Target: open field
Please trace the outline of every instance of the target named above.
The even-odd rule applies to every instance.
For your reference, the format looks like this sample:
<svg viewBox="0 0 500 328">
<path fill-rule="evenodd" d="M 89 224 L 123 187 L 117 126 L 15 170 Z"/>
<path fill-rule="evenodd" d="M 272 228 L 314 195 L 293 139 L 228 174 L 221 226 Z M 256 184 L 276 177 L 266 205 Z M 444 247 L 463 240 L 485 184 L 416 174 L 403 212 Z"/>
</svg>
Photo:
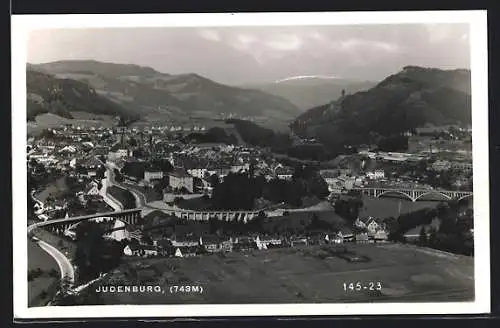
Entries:
<svg viewBox="0 0 500 328">
<path fill-rule="evenodd" d="M 436 201 L 419 201 L 413 202 L 408 200 L 402 199 L 385 197 L 375 198 L 367 196 L 363 196 L 363 208 L 361 209 L 360 216 L 371 216 L 381 218 L 393 217 L 397 218 L 401 214 L 403 214 L 417 211 L 424 208 L 436 208 L 440 202 Z"/>
<path fill-rule="evenodd" d="M 68 191 L 68 187 L 66 182 L 66 178 L 67 177 L 63 176 L 45 186 L 45 188 L 35 195 L 36 198 L 44 202 L 46 201 L 48 197 L 53 197 L 51 198 L 56 199 Z"/>
<path fill-rule="evenodd" d="M 335 225 L 340 228 L 348 225 L 347 221 L 341 217 L 332 210 L 328 211 L 305 211 L 289 212 L 289 214 L 285 216 L 272 217 L 267 220 L 264 224 L 264 228 L 268 231 L 276 231 L 274 230 L 282 231 L 288 228 L 296 229 L 310 222 L 314 214 L 321 220 L 329 223 Z"/>
<path fill-rule="evenodd" d="M 364 195 L 363 198 L 363 207 L 361 210 L 360 216 L 371 216 L 381 218 L 393 217 L 397 218 L 399 214 L 403 214 L 417 211 L 424 208 L 436 208 L 440 203 L 440 201 L 433 201 L 419 200 L 415 202 L 403 199 L 384 197 L 375 198 Z M 472 202 L 470 201 L 464 200 L 460 202 L 460 207 L 463 211 L 466 208 L 472 208 Z"/>
<path fill-rule="evenodd" d="M 37 115 L 35 122 L 27 122 L 27 135 L 37 135 L 45 129 L 50 128 L 54 128 L 65 124 L 69 124 L 92 127 L 112 127 L 115 123 L 112 117 L 107 117 L 103 115 L 95 115 L 95 117 L 90 117 L 90 115 L 85 116 L 85 113 L 77 113 L 75 119 L 69 119 L 50 113 L 44 113 L 46 114 Z"/>
<path fill-rule="evenodd" d="M 367 257 L 371 261 L 354 263 L 338 257 L 332 256 L 324 258 L 318 256 L 320 249 L 316 247 L 302 248 L 288 248 L 246 253 L 230 253 L 223 256 L 216 255 L 188 258 L 165 258 L 129 260 L 98 285 L 125 284 L 143 284 L 160 285 L 165 293 L 101 293 L 99 299 L 105 304 L 173 304 L 178 303 L 197 304 L 270 303 L 301 303 L 312 302 L 323 303 L 346 302 L 408 302 L 423 301 L 441 302 L 474 300 L 473 258 L 447 255 L 430 250 L 409 246 L 397 245 L 353 245 L 347 245 L 348 250 L 360 257 Z M 365 286 L 380 283 L 382 287 L 380 291 L 344 291 L 343 283 L 359 283 Z M 172 294 L 169 290 L 172 285 L 203 286 L 203 293 L 180 293 Z M 139 280 L 129 280 L 131 267 L 135 267 Z"/>
<path fill-rule="evenodd" d="M 40 306 L 44 305 L 54 296 L 52 292 L 53 286 L 57 284 L 58 280 L 57 278 L 48 276 L 48 272 L 52 270 L 57 270 L 59 273 L 59 268 L 56 261 L 51 256 L 38 246 L 35 242 L 28 240 L 28 271 L 39 269 L 43 272 L 41 276 L 33 279 L 32 281 L 28 281 L 28 306 Z M 46 291 L 46 297 L 41 297 L 42 292 Z"/>
</svg>

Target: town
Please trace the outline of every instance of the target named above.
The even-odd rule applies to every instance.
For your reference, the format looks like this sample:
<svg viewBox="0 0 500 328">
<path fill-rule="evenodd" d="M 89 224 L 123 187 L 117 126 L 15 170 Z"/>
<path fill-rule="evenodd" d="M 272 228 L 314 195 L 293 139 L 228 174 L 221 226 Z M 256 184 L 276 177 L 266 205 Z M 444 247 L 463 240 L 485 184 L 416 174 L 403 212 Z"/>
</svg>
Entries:
<svg viewBox="0 0 500 328">
<path fill-rule="evenodd" d="M 408 134 L 409 151 L 405 153 L 379 151 L 376 146 L 361 146 L 356 152 L 339 156 L 323 166 L 289 165 L 290 159 L 285 164 L 268 149 L 222 142 L 199 142 L 200 137 L 215 134 L 217 128 L 192 127 L 112 128 L 89 128 L 69 125 L 45 130 L 41 135 L 28 139 L 28 199 L 31 212 L 28 223 L 47 231 L 60 240 L 58 245 L 76 242 L 89 234 L 90 224 L 94 222 L 105 241 L 92 247 L 114 248 L 103 243 L 110 242 L 120 246 L 117 257 L 190 257 L 213 253 L 242 252 L 287 247 L 305 247 L 331 244 L 344 251 L 347 244 L 405 242 L 472 255 L 473 217 L 471 206 L 465 203 L 472 197 L 472 175 L 470 130 L 454 127 L 423 128 Z M 365 212 L 367 200 L 379 204 L 385 200 L 397 201 L 398 214 L 385 217 Z M 94 264 L 92 269 L 86 271 L 76 258 L 69 258 L 79 269 L 79 282 L 86 282 L 111 268 Z M 461 245 L 449 241 L 437 242 L 437 235 L 456 231 L 449 225 L 460 226 L 462 237 Z M 439 204 L 412 211 L 401 212 L 402 204 L 418 202 Z M 122 220 L 121 215 L 132 213 L 139 218 L 133 222 Z M 409 191 L 418 191 L 419 199 L 413 199 Z M 370 190 L 381 190 L 376 194 L 370 195 Z M 29 233 L 34 237 L 38 228 Z"/>
</svg>

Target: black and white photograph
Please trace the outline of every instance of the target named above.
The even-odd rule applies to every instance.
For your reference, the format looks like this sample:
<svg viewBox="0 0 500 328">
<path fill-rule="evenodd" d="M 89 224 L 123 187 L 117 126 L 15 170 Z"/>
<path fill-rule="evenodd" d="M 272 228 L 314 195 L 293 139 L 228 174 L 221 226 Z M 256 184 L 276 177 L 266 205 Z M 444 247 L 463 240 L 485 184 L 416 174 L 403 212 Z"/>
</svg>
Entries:
<svg viewBox="0 0 500 328">
<path fill-rule="evenodd" d="M 28 15 L 12 17 L 13 48 L 12 63 L 14 314 L 20 318 L 170 316 L 301 315 L 466 313 L 489 313 L 489 220 L 487 38 L 485 11 L 416 12 L 274 13 L 106 15 Z"/>
</svg>

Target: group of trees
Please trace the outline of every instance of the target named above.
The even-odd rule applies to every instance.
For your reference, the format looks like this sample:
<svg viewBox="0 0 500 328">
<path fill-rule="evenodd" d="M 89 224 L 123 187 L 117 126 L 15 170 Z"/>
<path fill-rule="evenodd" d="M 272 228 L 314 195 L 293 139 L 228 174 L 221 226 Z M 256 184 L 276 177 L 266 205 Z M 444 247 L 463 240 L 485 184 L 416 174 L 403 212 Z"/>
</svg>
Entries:
<svg viewBox="0 0 500 328">
<path fill-rule="evenodd" d="M 459 254 L 472 255 L 474 251 L 473 239 L 469 231 L 473 226 L 473 214 L 471 210 L 466 211 L 465 215 L 460 215 L 460 208 L 458 203 L 454 202 L 446 203 L 442 202 L 434 209 L 427 208 L 410 213 L 403 214 L 397 218 L 389 218 L 386 223 L 390 232 L 389 239 L 394 241 L 407 242 L 404 234 L 411 229 L 420 226 L 419 237 L 417 241 L 418 245 L 429 247 Z M 433 219 L 439 219 L 440 223 L 438 228 L 429 226 Z"/>
<path fill-rule="evenodd" d="M 231 144 L 235 145 L 239 143 L 237 139 L 233 134 L 229 134 L 222 128 L 218 127 L 214 127 L 209 129 L 204 133 L 197 133 L 199 132 L 192 133 L 185 137 L 184 140 L 185 142 L 202 143 L 220 143 Z"/>
<path fill-rule="evenodd" d="M 408 150 L 408 137 L 403 135 L 397 134 L 395 135 L 388 136 L 380 139 L 377 144 L 378 146 L 378 150 L 386 152 L 403 152 Z"/>
<path fill-rule="evenodd" d="M 116 186 L 112 186 L 108 188 L 108 192 L 121 203 L 124 207 L 124 209 L 131 209 L 136 208 L 136 203 L 134 195 L 129 191 Z"/>
<path fill-rule="evenodd" d="M 307 235 L 319 231 L 337 231 L 340 227 L 333 223 L 330 223 L 319 218 L 319 217 L 316 213 L 312 213 L 309 218 L 305 218 L 298 220 L 277 220 L 271 221 L 267 219 L 264 212 L 260 212 L 259 215 L 246 223 L 241 220 L 224 221 L 212 218 L 208 221 L 210 234 L 217 234 L 223 236 L 244 235 L 249 233 L 272 234 L 284 235 L 288 236 Z"/>
<path fill-rule="evenodd" d="M 308 196 L 314 196 L 320 199 L 327 197 L 329 193 L 327 184 L 321 176 L 316 171 L 306 168 L 298 167 L 290 180 L 273 179 L 267 182 L 263 176 L 252 176 L 246 173 L 231 173 L 225 177 L 222 183 L 215 181 L 212 199 L 212 206 L 214 209 L 235 210 L 239 209 L 246 210 L 250 210 L 254 208 L 255 200 L 262 197 L 274 203 L 287 203 L 293 206 L 302 206 L 302 198 Z"/>
<path fill-rule="evenodd" d="M 103 236 L 105 232 L 103 226 L 97 222 L 87 221 L 79 223 L 76 229 L 76 240 L 77 246 L 74 260 L 78 270 L 80 280 L 87 281 L 96 278 L 100 273 L 107 272 L 117 266 L 120 262 L 125 244 L 112 240 L 106 240 Z"/>
<path fill-rule="evenodd" d="M 114 173 L 115 181 L 120 183 L 124 181 L 124 178 L 122 174 L 119 170 L 115 168 L 113 171 Z"/>
<path fill-rule="evenodd" d="M 361 196 L 355 196 L 357 197 L 352 197 L 345 199 L 341 198 L 337 199 L 334 205 L 335 213 L 353 223 L 358 217 L 360 212 L 363 207 L 363 201 Z"/>
<path fill-rule="evenodd" d="M 144 175 L 146 167 L 146 163 L 144 162 L 140 162 L 133 161 L 129 162 L 126 162 L 121 170 L 122 174 L 127 176 L 136 178 L 136 179 L 140 180 L 144 179 Z"/>
<path fill-rule="evenodd" d="M 435 209 L 425 208 L 413 212 L 401 214 L 398 218 L 397 221 L 392 224 L 390 233 L 396 239 L 405 234 L 409 230 L 421 225 L 429 225 L 436 216 L 437 212 Z"/>
<path fill-rule="evenodd" d="M 251 177 L 247 174 L 243 173 L 230 173 L 225 177 L 223 182 L 215 185 L 212 197 L 212 208 L 219 210 L 235 210 L 240 209 L 245 210 L 249 210 L 253 209 L 255 200 L 261 196 L 262 192 L 262 187 L 265 181 L 262 177 Z"/>
<path fill-rule="evenodd" d="M 292 140 L 288 134 L 274 132 L 273 130 L 262 127 L 252 122 L 238 119 L 230 119 L 225 122 L 231 125 L 232 123 L 243 140 L 243 141 L 254 146 L 265 148 L 270 148 L 274 151 L 280 153 L 286 152 L 288 148 L 292 146 Z"/>
<path fill-rule="evenodd" d="M 430 170 L 427 174 L 426 182 L 431 185 L 442 188 L 455 190 L 454 183 L 459 179 L 463 178 L 467 178 L 470 184 L 465 185 L 463 189 L 472 190 L 472 174 L 466 173 L 460 170 L 454 169 L 446 170 L 437 172 Z"/>
<path fill-rule="evenodd" d="M 293 157 L 298 159 L 318 161 L 322 161 L 329 160 L 331 157 L 327 149 L 324 145 L 319 143 L 313 144 L 306 144 L 298 145 L 288 148 L 287 152 L 288 156 Z"/>
</svg>

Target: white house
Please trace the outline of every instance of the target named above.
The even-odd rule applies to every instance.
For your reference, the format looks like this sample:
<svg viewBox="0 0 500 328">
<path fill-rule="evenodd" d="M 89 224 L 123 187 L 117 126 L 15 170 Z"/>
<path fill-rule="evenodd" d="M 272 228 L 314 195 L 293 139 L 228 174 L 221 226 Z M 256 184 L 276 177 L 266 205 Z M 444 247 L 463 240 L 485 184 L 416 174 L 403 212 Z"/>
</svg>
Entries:
<svg viewBox="0 0 500 328">
<path fill-rule="evenodd" d="M 443 160 L 437 160 L 431 166 L 434 171 L 442 171 L 447 170 L 451 168 L 451 164 L 449 161 Z"/>
<path fill-rule="evenodd" d="M 257 237 L 255 240 L 256 243 L 259 250 L 266 249 L 267 249 L 269 245 L 271 245 L 278 246 L 282 244 L 282 240 L 278 238 L 264 237 L 257 236 Z"/>
<path fill-rule="evenodd" d="M 145 257 L 146 256 L 156 256 L 158 255 L 158 251 L 156 247 L 154 246 L 145 245 L 141 245 L 142 251 Z"/>
<path fill-rule="evenodd" d="M 46 221 L 50 218 L 45 214 L 41 214 L 37 216 L 39 217 L 38 218 L 43 221 Z"/>
<path fill-rule="evenodd" d="M 275 173 L 278 179 L 287 180 L 293 179 L 292 178 L 294 171 L 292 168 L 284 166 L 280 166 L 275 169 Z"/>
<path fill-rule="evenodd" d="M 85 195 L 90 196 L 96 196 L 100 194 L 98 186 L 98 184 L 94 182 L 91 182 L 87 187 L 85 190 Z"/>
<path fill-rule="evenodd" d="M 176 257 L 183 257 L 183 255 L 180 249 L 181 248 L 177 248 L 174 255 Z"/>
<path fill-rule="evenodd" d="M 70 153 L 74 153 L 78 150 L 73 146 L 69 145 L 70 146 L 66 146 L 59 150 L 60 153 L 65 153 L 63 152 Z"/>
<path fill-rule="evenodd" d="M 383 224 L 378 220 L 372 217 L 367 217 L 363 218 L 358 218 L 354 223 L 355 226 L 359 228 L 366 229 L 370 234 L 374 234 L 378 231 L 380 230 L 384 230 Z"/>
<path fill-rule="evenodd" d="M 384 230 L 378 230 L 373 237 L 374 240 L 377 241 L 386 241 L 388 239 L 388 235 L 386 231 Z"/>
<path fill-rule="evenodd" d="M 192 247 L 199 246 L 199 239 L 195 238 L 181 238 L 177 237 L 175 238 L 171 238 L 170 240 L 172 244 L 173 247 Z"/>
<path fill-rule="evenodd" d="M 231 172 L 236 173 L 244 171 L 243 172 L 250 170 L 249 169 L 249 164 L 245 164 L 241 165 L 232 165 L 230 169 Z"/>
<path fill-rule="evenodd" d="M 123 254 L 129 256 L 140 256 L 141 252 L 139 245 L 133 244 L 128 244 L 124 249 Z"/>
<path fill-rule="evenodd" d="M 161 180 L 163 177 L 163 172 L 161 171 L 147 171 L 147 169 L 144 173 L 144 180 L 149 183 L 150 182 L 154 180 Z"/>
<path fill-rule="evenodd" d="M 187 191 L 192 193 L 194 190 L 194 177 L 180 170 L 176 171 L 169 174 L 169 183 L 170 187 L 174 189 L 178 189 L 185 188 Z"/>
<path fill-rule="evenodd" d="M 368 243 L 370 241 L 369 237 L 367 233 L 359 233 L 361 234 L 356 234 L 355 239 L 357 243 Z"/>
<path fill-rule="evenodd" d="M 175 252 L 174 255 L 176 257 L 186 257 L 195 256 L 196 254 L 196 248 L 198 247 L 178 247 Z"/>
<path fill-rule="evenodd" d="M 190 175 L 197 178 L 202 179 L 204 178 L 206 173 L 208 173 L 208 169 L 204 168 L 190 168 L 192 169 L 188 169 L 187 171 L 189 174 Z"/>
<path fill-rule="evenodd" d="M 344 227 L 336 234 L 340 237 L 338 238 L 342 238 L 343 242 L 348 242 L 354 240 L 354 234 L 352 230 L 348 227 Z"/>
<path fill-rule="evenodd" d="M 385 177 L 385 172 L 382 170 L 374 170 L 376 171 L 366 173 L 366 177 L 369 179 L 374 180 L 384 179 Z"/>
</svg>

